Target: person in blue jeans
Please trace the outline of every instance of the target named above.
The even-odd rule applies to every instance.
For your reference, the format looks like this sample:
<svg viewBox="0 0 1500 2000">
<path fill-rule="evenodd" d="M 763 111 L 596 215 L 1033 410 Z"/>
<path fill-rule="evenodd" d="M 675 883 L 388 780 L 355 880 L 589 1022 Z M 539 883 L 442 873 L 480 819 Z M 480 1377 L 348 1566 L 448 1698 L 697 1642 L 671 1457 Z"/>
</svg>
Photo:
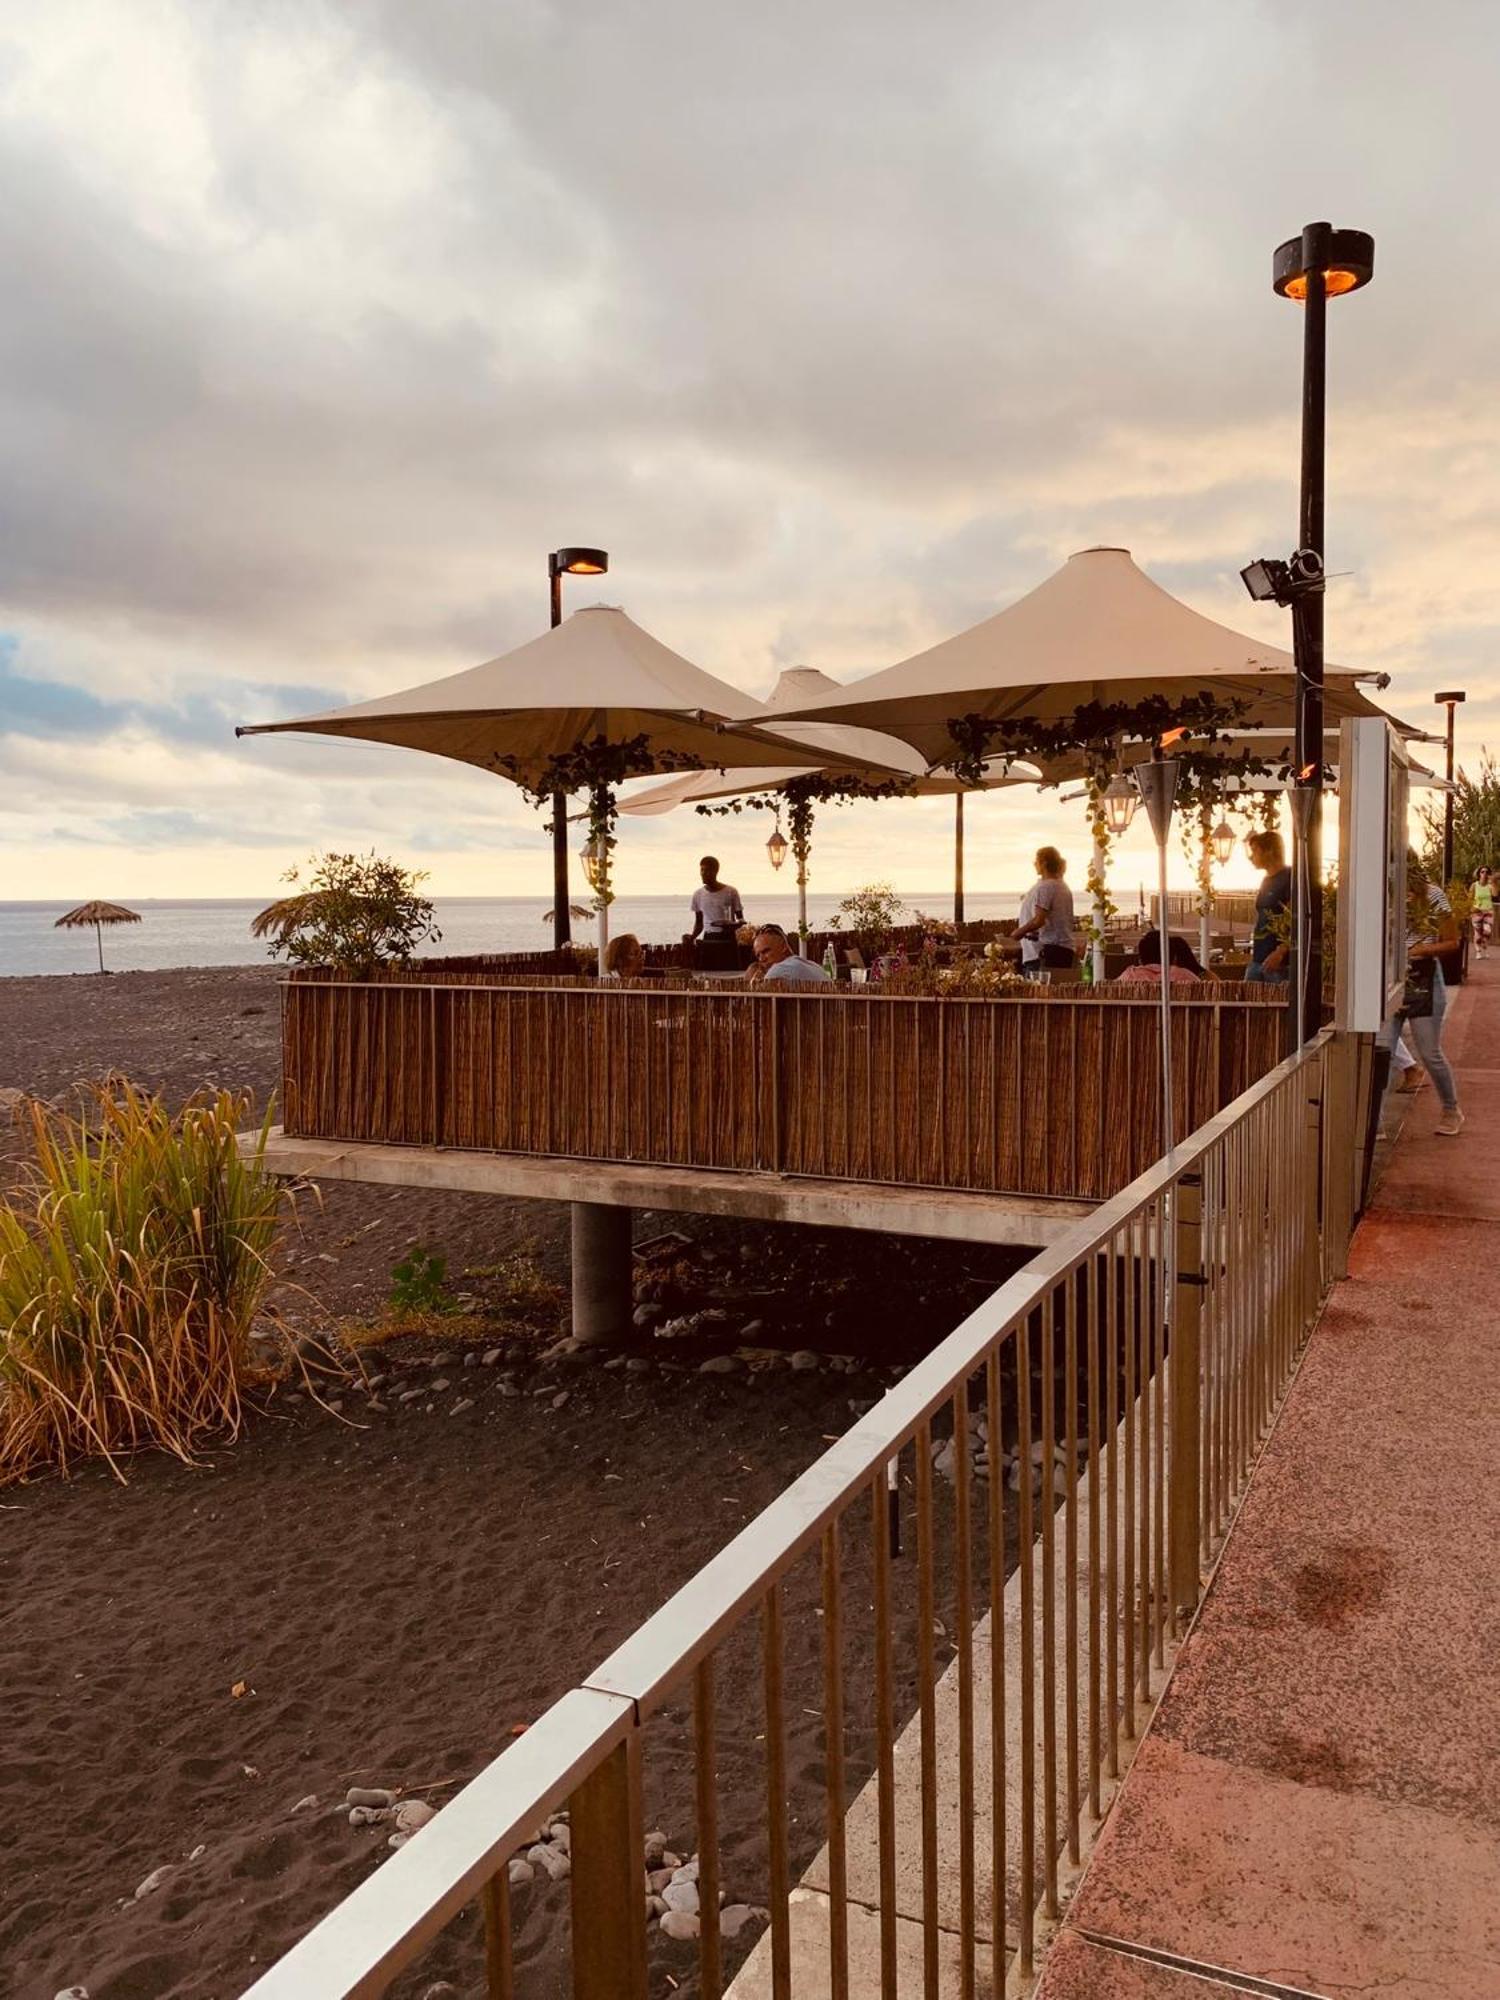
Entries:
<svg viewBox="0 0 1500 2000">
<path fill-rule="evenodd" d="M 1377 1046 L 1392 1052 L 1404 1026 L 1409 1025 L 1417 1056 L 1439 1094 L 1443 1112 L 1434 1130 L 1438 1136 L 1457 1136 L 1465 1122 L 1452 1072 L 1440 1045 L 1446 1006 L 1446 986 L 1438 954 L 1456 933 L 1448 900 L 1440 888 L 1430 883 L 1415 857 L 1408 857 L 1408 887 L 1410 922 L 1407 942 L 1408 968 L 1401 1004 L 1377 1036 Z"/>
<path fill-rule="evenodd" d="M 1292 874 L 1286 862 L 1282 835 L 1274 830 L 1264 830 L 1251 835 L 1246 844 L 1253 864 L 1263 870 L 1263 881 L 1256 898 L 1251 960 L 1244 973 L 1246 983 L 1285 983 L 1290 952 L 1287 942 L 1278 935 L 1274 918 L 1292 907 Z"/>
</svg>

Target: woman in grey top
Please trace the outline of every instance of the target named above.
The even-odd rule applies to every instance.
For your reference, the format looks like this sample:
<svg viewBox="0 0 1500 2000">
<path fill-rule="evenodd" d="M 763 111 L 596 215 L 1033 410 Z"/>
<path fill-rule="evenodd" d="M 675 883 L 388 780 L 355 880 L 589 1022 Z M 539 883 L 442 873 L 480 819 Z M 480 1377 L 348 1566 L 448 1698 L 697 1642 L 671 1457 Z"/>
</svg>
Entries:
<svg viewBox="0 0 1500 2000">
<path fill-rule="evenodd" d="M 1038 879 L 1022 899 L 1015 937 L 1021 942 L 1022 970 L 1067 969 L 1075 965 L 1073 898 L 1064 878 L 1067 864 L 1056 847 L 1044 846 L 1036 852 L 1035 863 Z"/>
</svg>

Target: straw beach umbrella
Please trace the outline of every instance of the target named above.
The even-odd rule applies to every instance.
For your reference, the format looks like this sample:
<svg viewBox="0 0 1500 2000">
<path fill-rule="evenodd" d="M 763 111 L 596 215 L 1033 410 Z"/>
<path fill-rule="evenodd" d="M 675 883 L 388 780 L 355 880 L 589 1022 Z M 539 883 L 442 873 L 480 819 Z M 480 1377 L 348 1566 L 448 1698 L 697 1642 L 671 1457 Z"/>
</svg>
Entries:
<svg viewBox="0 0 1500 2000">
<path fill-rule="evenodd" d="M 102 952 L 102 926 L 143 921 L 140 915 L 122 906 L 95 899 L 75 908 L 56 920 L 54 928 L 84 928 L 91 925 L 95 929 L 100 973 L 105 971 Z"/>
</svg>

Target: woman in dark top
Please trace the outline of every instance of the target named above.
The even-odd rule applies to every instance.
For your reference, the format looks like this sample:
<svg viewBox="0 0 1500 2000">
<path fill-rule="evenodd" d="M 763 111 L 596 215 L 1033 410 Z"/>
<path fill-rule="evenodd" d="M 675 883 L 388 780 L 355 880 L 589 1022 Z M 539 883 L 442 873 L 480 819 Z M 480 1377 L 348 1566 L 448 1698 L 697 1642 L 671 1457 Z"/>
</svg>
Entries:
<svg viewBox="0 0 1500 2000">
<path fill-rule="evenodd" d="M 1262 884 L 1256 898 L 1256 918 L 1252 941 L 1251 963 L 1245 970 L 1245 981 L 1252 983 L 1284 983 L 1287 977 L 1288 945 L 1278 934 L 1274 919 L 1291 908 L 1292 875 L 1286 863 L 1282 836 L 1270 830 L 1251 834 L 1247 844 L 1252 862 L 1264 871 Z"/>
</svg>

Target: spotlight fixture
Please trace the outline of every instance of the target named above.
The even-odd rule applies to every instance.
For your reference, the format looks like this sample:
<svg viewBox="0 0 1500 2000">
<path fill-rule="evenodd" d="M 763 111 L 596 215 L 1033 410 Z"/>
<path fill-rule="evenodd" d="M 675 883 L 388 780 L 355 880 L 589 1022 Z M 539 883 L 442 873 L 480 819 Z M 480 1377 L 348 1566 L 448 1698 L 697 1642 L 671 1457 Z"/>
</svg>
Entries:
<svg viewBox="0 0 1500 2000">
<path fill-rule="evenodd" d="M 1254 601 L 1273 601 L 1284 607 L 1290 606 L 1303 596 L 1323 590 L 1325 578 L 1321 557 L 1314 549 L 1300 549 L 1288 560 L 1264 558 L 1252 563 L 1240 572 L 1248 593 Z"/>
</svg>

